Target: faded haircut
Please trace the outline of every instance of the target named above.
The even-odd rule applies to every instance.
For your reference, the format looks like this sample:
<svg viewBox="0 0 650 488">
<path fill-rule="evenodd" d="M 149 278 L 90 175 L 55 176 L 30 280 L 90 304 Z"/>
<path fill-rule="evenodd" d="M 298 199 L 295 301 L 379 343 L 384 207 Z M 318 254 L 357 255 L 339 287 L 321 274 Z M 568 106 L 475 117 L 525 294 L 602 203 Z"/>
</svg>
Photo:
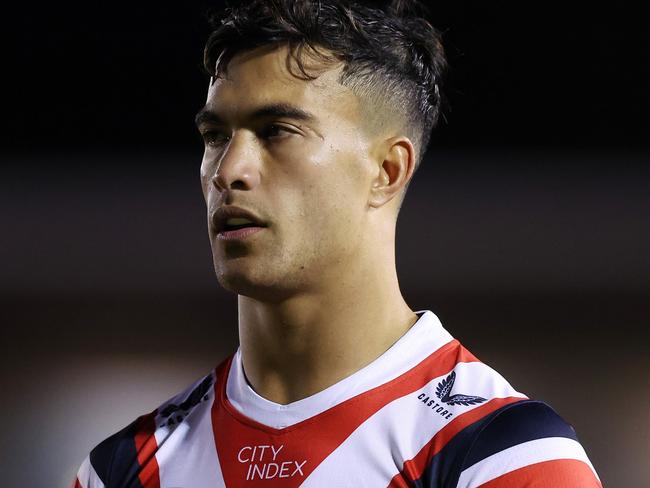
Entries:
<svg viewBox="0 0 650 488">
<path fill-rule="evenodd" d="M 213 30 L 204 48 L 204 69 L 215 78 L 224 73 L 230 60 L 238 53 L 269 45 L 287 45 L 289 56 L 296 62 L 299 72 L 294 74 L 305 79 L 314 79 L 303 62 L 305 54 L 325 63 L 344 63 L 338 83 L 349 88 L 360 99 L 364 117 L 371 126 L 378 126 L 387 120 L 401 127 L 416 149 L 416 170 L 430 141 L 431 132 L 440 119 L 443 103 L 442 87 L 447 65 L 440 34 L 419 12 L 424 8 L 416 1 L 393 0 L 381 8 L 377 3 L 334 0 L 251 0 L 211 13 L 210 20 Z"/>
</svg>

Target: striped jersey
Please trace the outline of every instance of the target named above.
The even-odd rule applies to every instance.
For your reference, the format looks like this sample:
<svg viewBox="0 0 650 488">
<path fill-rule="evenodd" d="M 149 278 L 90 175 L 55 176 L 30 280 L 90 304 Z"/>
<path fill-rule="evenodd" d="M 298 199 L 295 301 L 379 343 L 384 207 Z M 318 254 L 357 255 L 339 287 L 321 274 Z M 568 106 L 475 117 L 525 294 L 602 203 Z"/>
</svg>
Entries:
<svg viewBox="0 0 650 488">
<path fill-rule="evenodd" d="M 74 484 L 75 488 L 153 488 L 333 487 L 506 488 L 524 487 L 551 488 L 601 488 L 600 481 L 572 427 L 543 402 L 533 400 L 513 388 L 499 373 L 480 361 L 446 331 L 432 310 L 421 310 L 416 323 L 391 348 L 362 369 L 316 394 L 283 406 L 259 396 L 250 386 L 243 371 L 240 348 L 197 382 L 95 446 L 81 464 Z"/>
</svg>

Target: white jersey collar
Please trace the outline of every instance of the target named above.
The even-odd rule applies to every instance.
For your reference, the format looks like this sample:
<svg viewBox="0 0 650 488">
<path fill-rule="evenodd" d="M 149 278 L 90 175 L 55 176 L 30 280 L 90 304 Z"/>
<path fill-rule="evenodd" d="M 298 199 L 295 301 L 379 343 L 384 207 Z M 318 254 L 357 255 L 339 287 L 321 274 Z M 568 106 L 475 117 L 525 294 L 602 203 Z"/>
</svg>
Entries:
<svg viewBox="0 0 650 488">
<path fill-rule="evenodd" d="M 233 358 L 227 378 L 226 395 L 232 406 L 242 414 L 262 424 L 278 429 L 287 427 L 319 414 L 328 409 L 357 395 L 387 382 L 410 370 L 435 351 L 452 340 L 452 336 L 444 329 L 437 316 L 431 310 L 422 310 L 414 312 L 420 317 L 415 324 L 395 343 L 386 351 L 372 362 L 356 372 L 321 391 L 303 399 L 284 405 L 270 401 L 257 394 L 249 384 L 244 373 L 241 357 L 241 348 L 238 348 Z"/>
</svg>

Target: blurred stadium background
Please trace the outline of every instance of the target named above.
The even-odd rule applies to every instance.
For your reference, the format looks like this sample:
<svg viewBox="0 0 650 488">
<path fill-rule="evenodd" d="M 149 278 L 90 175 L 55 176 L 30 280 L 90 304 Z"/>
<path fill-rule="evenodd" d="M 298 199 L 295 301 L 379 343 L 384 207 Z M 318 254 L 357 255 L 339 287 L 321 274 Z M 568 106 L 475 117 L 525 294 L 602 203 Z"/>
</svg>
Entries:
<svg viewBox="0 0 650 488">
<path fill-rule="evenodd" d="M 220 289 L 213 272 L 198 174 L 202 148 L 193 126 L 193 114 L 203 105 L 207 83 L 200 70 L 202 45 L 209 32 L 203 17 L 208 2 L 167 6 L 145 1 L 126 5 L 104 2 L 92 6 L 35 6 L 9 13 L 12 49 L 6 60 L 0 178 L 0 324 L 3 386 L 0 485 L 11 487 L 67 487 L 84 456 L 97 443 L 208 371 L 237 347 L 237 298 Z M 606 487 L 650 487 L 647 450 L 650 445 L 648 326 L 650 322 L 650 182 L 648 30 L 621 4 L 604 10 L 493 2 L 456 2 L 432 9 L 432 22 L 444 31 L 451 64 L 450 110 L 409 190 L 398 223 L 397 262 L 403 294 L 414 310 L 431 309 L 473 353 L 502 373 L 517 389 L 554 406 L 575 428 Z"/>
</svg>

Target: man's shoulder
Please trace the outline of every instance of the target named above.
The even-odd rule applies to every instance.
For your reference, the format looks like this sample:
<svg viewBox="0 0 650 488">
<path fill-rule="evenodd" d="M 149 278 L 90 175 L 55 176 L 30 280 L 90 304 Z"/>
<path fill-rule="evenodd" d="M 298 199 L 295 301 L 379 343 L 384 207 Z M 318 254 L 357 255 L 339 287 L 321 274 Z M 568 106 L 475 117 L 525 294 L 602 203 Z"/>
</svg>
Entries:
<svg viewBox="0 0 650 488">
<path fill-rule="evenodd" d="M 446 422 L 438 429 L 432 429 L 432 438 L 423 451 L 411 461 L 414 473 L 420 473 L 411 480 L 418 480 L 425 486 L 478 486 L 496 479 L 494 486 L 519 486 L 526 483 L 519 483 L 527 476 L 537 481 L 551 472 L 559 480 L 567 479 L 571 482 L 539 486 L 600 486 L 595 472 L 571 425 L 544 401 L 533 399 L 515 389 L 499 372 L 477 358 L 457 340 L 453 339 L 431 356 L 422 373 L 434 379 L 417 391 L 417 397 L 431 416 L 431 410 Z"/>
<path fill-rule="evenodd" d="M 484 418 L 477 427 L 466 450 L 460 472 L 458 486 L 479 486 L 489 482 L 497 486 L 522 486 L 533 481 L 544 480 L 544 486 L 564 486 L 597 487 L 601 486 L 596 473 L 572 426 L 557 413 L 550 405 L 538 400 L 522 400 L 503 407 Z"/>
<path fill-rule="evenodd" d="M 501 398 L 510 400 L 485 412 L 485 416 L 477 417 L 472 438 L 473 457 L 468 457 L 467 462 L 475 461 L 483 454 L 489 454 L 520 443 L 543 437 L 559 437 L 577 441 L 576 433 L 572 425 L 557 413 L 555 409 L 543 400 L 532 398 L 514 388 L 505 376 L 488 364 L 481 361 L 458 341 L 454 339 L 453 346 L 447 354 L 454 356 L 454 364 L 450 371 L 434 382 L 436 397 L 448 405 L 471 406 L 492 402 L 496 404 Z"/>
<path fill-rule="evenodd" d="M 444 428 L 434 436 L 430 444 L 426 464 L 417 469 L 417 459 L 414 459 L 414 472 L 422 473 L 411 480 L 418 486 L 445 486 L 462 488 L 472 486 L 498 487 L 523 486 L 545 480 L 539 487 L 582 487 L 597 488 L 601 487 L 598 477 L 571 424 L 565 420 L 550 406 L 542 401 L 523 398 L 501 406 L 484 415 L 476 401 L 469 397 L 467 410 L 455 413 L 456 419 L 450 420 L 445 429 L 450 430 L 446 436 Z"/>
<path fill-rule="evenodd" d="M 205 414 L 214 396 L 214 389 L 216 376 L 215 372 L 221 365 L 192 383 L 148 413 L 141 415 L 124 427 L 98 443 L 90 452 L 79 474 L 90 472 L 92 478 L 99 478 L 104 486 L 130 486 L 128 482 L 140 477 L 147 463 L 155 462 L 155 453 L 162 439 L 172 434 L 184 420 L 192 421 Z M 81 481 L 81 485 L 85 487 L 95 485 Z"/>
<path fill-rule="evenodd" d="M 573 426 L 566 421 L 549 405 L 543 401 L 531 399 L 525 399 L 520 401 L 506 405 L 483 418 L 473 437 L 463 464 L 464 468 L 473 465 L 480 461 L 514 446 L 540 439 L 554 438 L 567 439 L 577 442 L 577 436 Z"/>
</svg>

